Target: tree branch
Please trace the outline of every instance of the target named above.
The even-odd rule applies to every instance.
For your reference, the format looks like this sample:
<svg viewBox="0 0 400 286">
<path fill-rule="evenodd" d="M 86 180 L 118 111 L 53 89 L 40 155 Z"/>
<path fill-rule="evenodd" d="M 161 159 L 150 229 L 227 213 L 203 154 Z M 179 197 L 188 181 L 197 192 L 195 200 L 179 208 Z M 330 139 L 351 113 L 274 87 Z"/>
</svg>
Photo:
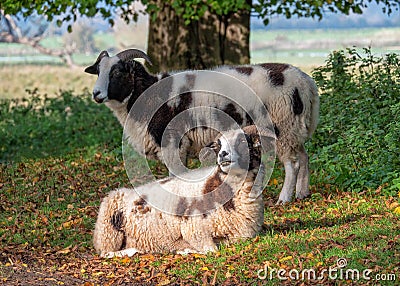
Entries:
<svg viewBox="0 0 400 286">
<path fill-rule="evenodd" d="M 4 10 L 0 10 L 0 17 L 3 17 L 4 22 L 7 27 L 8 31 L 0 31 L 0 42 L 11 43 L 17 43 L 33 47 L 34 49 L 43 54 L 58 57 L 67 65 L 71 67 L 76 67 L 76 65 L 72 59 L 72 55 L 76 49 L 72 46 L 68 46 L 62 50 L 55 50 L 47 48 L 40 44 L 40 42 L 43 38 L 43 32 L 42 35 L 35 35 L 34 39 L 26 36 L 23 36 L 21 30 L 11 16 L 7 14 L 4 14 Z"/>
</svg>

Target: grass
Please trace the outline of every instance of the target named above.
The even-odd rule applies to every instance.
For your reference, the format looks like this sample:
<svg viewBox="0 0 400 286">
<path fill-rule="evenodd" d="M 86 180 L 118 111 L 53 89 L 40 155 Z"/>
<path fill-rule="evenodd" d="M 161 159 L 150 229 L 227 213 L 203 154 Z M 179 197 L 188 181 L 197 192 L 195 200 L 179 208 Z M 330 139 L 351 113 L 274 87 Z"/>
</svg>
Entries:
<svg viewBox="0 0 400 286">
<path fill-rule="evenodd" d="M 312 268 L 318 273 L 335 265 L 339 258 L 345 258 L 348 263 L 346 269 L 372 269 L 371 279 L 377 274 L 390 273 L 398 274 L 400 257 L 400 241 L 399 214 L 394 212 L 400 201 L 399 197 L 389 197 L 382 194 L 379 189 L 361 194 L 333 190 L 329 187 L 314 189 L 311 198 L 284 206 L 274 206 L 281 184 L 280 169 L 275 173 L 276 185 L 269 185 L 264 193 L 266 205 L 264 232 L 254 239 L 231 245 L 222 246 L 216 254 L 179 256 L 169 254 L 136 256 L 130 259 L 117 259 L 103 260 L 93 257 L 89 265 L 80 256 L 94 255 L 91 238 L 100 198 L 112 189 L 129 185 L 120 155 L 107 148 L 98 147 L 92 150 L 81 149 L 58 158 L 31 159 L 18 163 L 1 165 L 1 194 L 0 235 L 3 252 L 0 257 L 0 268 L 4 271 L 24 266 L 46 272 L 73 275 L 81 280 L 101 284 L 114 281 L 108 270 L 113 269 L 116 276 L 123 271 L 132 275 L 121 276 L 119 281 L 148 281 L 158 283 L 186 281 L 216 283 L 266 283 L 273 285 L 279 281 L 275 275 L 273 280 L 261 280 L 256 276 L 259 270 L 269 266 L 269 272 L 273 269 L 300 270 Z M 41 262 L 40 255 L 47 254 L 46 263 Z M 3 277 L 4 282 L 10 279 L 9 274 Z M 154 270 L 159 273 L 152 277 Z"/>
<path fill-rule="evenodd" d="M 30 95 L 26 92 L 27 89 L 32 91 L 36 89 L 39 94 L 47 94 L 50 96 L 54 96 L 59 93 L 60 90 L 73 90 L 76 92 L 83 93 L 85 89 L 91 90 L 97 77 L 82 72 L 84 68 L 71 69 L 64 66 L 46 65 L 9 65 L 5 66 L 0 66 L 0 99 L 9 98 L 7 99 L 27 97 Z"/>
<path fill-rule="evenodd" d="M 265 222 L 263 231 L 257 238 L 230 245 L 223 245 L 216 254 L 183 256 L 170 254 L 140 255 L 129 258 L 103 260 L 94 254 L 91 239 L 100 199 L 114 188 L 131 186 L 125 172 L 119 143 L 120 130 L 110 111 L 67 92 L 58 100 L 51 100 L 46 103 L 47 109 L 61 108 L 63 102 L 77 101 L 73 108 L 75 114 L 80 114 L 78 107 L 89 116 L 86 123 L 94 121 L 111 122 L 110 125 L 88 125 L 89 133 L 82 129 L 82 136 L 79 140 L 70 142 L 71 146 L 67 149 L 60 145 L 60 150 L 53 155 L 41 155 L 40 148 L 28 158 L 16 156 L 13 163 L 5 162 L 0 165 L 0 234 L 2 251 L 0 255 L 0 280 L 10 284 L 23 274 L 42 273 L 60 283 L 71 276 L 81 283 L 111 284 L 132 283 L 155 283 L 261 284 L 274 285 L 280 281 L 274 273 L 280 269 L 299 271 L 312 268 L 318 273 L 335 266 L 338 258 L 345 258 L 348 263 L 346 269 L 357 269 L 361 274 L 364 269 L 372 269 L 371 279 L 378 274 L 398 274 L 400 257 L 399 195 L 389 196 L 380 188 L 359 193 L 340 190 L 335 186 L 314 179 L 318 170 L 312 170 L 312 198 L 282 206 L 274 206 L 283 182 L 283 168 L 278 164 L 264 193 L 265 205 Z M 53 120 L 42 119 L 36 122 L 36 128 L 41 129 Z M 109 137 L 90 142 L 90 134 L 105 134 Z M 257 275 L 266 269 L 273 279 L 260 279 Z M 325 277 L 322 283 L 347 283 L 345 279 L 335 281 Z M 153 170 L 160 174 L 161 166 L 152 163 Z M 71 117 L 71 124 L 80 121 L 80 117 Z M 42 140 L 51 142 L 52 138 L 41 136 Z M 33 137 L 27 140 L 34 146 L 36 141 Z M 32 119 L 38 114 L 34 112 L 27 116 Z M 391 281 L 382 281 L 383 285 L 392 285 Z M 54 118 L 54 113 L 48 113 L 49 119 Z M 95 111 L 103 115 L 96 119 Z M 70 133 L 75 129 L 65 129 Z"/>
</svg>

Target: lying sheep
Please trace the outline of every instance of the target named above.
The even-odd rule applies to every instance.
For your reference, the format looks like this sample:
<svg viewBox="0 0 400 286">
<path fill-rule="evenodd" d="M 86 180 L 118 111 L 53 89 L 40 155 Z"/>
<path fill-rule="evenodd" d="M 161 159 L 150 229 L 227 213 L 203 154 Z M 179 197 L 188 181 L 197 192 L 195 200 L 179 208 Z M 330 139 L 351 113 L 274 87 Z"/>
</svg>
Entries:
<svg viewBox="0 0 400 286">
<path fill-rule="evenodd" d="M 93 92 L 93 98 L 98 103 L 104 102 L 113 112 L 123 126 L 126 122 L 125 132 L 129 135 L 129 142 L 139 152 L 147 157 L 164 161 L 173 161 L 173 165 L 186 164 L 186 159 L 192 156 L 197 157 L 198 153 L 205 144 L 214 140 L 218 134 L 215 129 L 229 130 L 230 125 L 224 126 L 220 117 L 206 112 L 191 113 L 189 121 L 193 121 L 198 128 L 193 128 L 183 136 L 181 142 L 163 145 L 163 135 L 169 122 L 180 114 L 199 106 L 209 106 L 225 113 L 236 121 L 241 127 L 268 120 L 267 115 L 260 110 L 266 108 L 276 134 L 276 152 L 285 169 L 285 180 L 277 203 L 290 202 L 296 187 L 296 198 L 303 198 L 309 195 L 309 179 L 308 156 L 304 146 L 305 141 L 311 137 L 317 126 L 319 113 L 319 100 L 318 91 L 314 81 L 307 75 L 295 67 L 285 64 L 265 64 L 238 66 L 224 66 L 213 69 L 212 71 L 231 76 L 246 84 L 257 94 L 257 98 L 245 98 L 249 110 L 245 110 L 236 102 L 221 96 L 212 98 L 196 93 L 181 93 L 180 90 L 209 90 L 222 84 L 217 80 L 211 79 L 205 83 L 196 71 L 187 72 L 183 80 L 178 81 L 166 73 L 151 76 L 140 63 L 133 58 L 143 58 L 150 63 L 149 57 L 143 52 L 135 49 L 130 49 L 111 57 L 104 50 L 99 56 L 94 64 L 86 68 L 85 72 L 98 75 Z M 136 109 L 127 121 L 129 111 L 141 95 L 145 93 L 147 104 L 159 99 L 159 95 L 146 94 L 145 91 L 163 79 L 171 79 L 164 86 L 166 90 L 166 103 L 161 106 L 148 124 L 144 124 Z M 172 151 L 163 152 L 171 157 L 164 157 L 161 152 L 164 145 L 172 146 Z M 206 128 L 212 122 L 222 123 L 218 128 Z M 174 149 L 178 149 L 179 157 L 175 154 Z M 178 97 L 172 96 L 180 93 Z"/>
<path fill-rule="evenodd" d="M 217 250 L 217 243 L 233 242 L 240 239 L 254 237 L 260 230 L 263 224 L 263 217 L 264 205 L 262 196 L 264 168 L 261 162 L 261 151 L 260 138 L 254 125 L 246 128 L 227 132 L 211 145 L 217 155 L 217 166 L 206 167 L 190 171 L 182 177 L 187 178 L 193 178 L 206 177 L 194 182 L 171 177 L 147 184 L 134 189 L 117 189 L 104 198 L 101 204 L 94 232 L 94 246 L 96 250 L 102 257 L 131 256 L 136 253 L 158 253 L 162 252 L 185 253 L 203 253 Z M 180 199 L 174 199 L 164 202 L 166 207 L 172 210 L 170 214 L 157 209 L 148 202 L 151 196 L 158 197 L 161 193 L 160 187 L 177 195 Z"/>
</svg>

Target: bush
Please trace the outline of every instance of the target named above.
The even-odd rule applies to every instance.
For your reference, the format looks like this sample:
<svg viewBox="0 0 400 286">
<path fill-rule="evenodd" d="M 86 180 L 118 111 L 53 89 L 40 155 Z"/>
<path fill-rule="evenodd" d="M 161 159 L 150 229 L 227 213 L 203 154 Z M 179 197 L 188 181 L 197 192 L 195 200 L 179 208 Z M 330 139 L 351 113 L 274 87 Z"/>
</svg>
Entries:
<svg viewBox="0 0 400 286">
<path fill-rule="evenodd" d="M 19 161 L 24 158 L 39 158 L 49 156 L 59 156 L 72 152 L 76 149 L 108 145 L 113 148 L 121 146 L 122 128 L 110 111 L 103 105 L 99 106 L 92 101 L 88 92 L 80 96 L 75 96 L 71 91 L 61 91 L 57 97 L 53 98 L 38 95 L 36 90 L 30 92 L 29 98 L 0 101 L 0 162 L 11 161 Z"/>
<path fill-rule="evenodd" d="M 334 52 L 329 55 L 325 65 L 313 71 L 313 75 L 321 90 L 321 111 L 320 122 L 310 152 L 315 154 L 312 163 L 312 168 L 318 171 L 318 180 L 356 191 L 367 189 L 373 189 L 379 186 L 389 186 L 394 185 L 400 173 L 400 124 L 399 120 L 400 108 L 400 59 L 398 54 L 388 54 L 382 57 L 374 56 L 369 48 L 365 48 L 362 53 L 354 49 L 350 49 Z"/>
</svg>

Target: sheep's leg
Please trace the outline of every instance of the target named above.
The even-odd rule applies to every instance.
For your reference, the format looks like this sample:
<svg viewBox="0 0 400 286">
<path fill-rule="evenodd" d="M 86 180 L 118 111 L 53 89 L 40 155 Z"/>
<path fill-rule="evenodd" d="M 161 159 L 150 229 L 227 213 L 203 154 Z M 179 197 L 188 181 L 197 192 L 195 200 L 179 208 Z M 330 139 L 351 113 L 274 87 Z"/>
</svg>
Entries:
<svg viewBox="0 0 400 286">
<path fill-rule="evenodd" d="M 301 199 L 302 199 L 310 195 L 309 186 L 309 165 L 308 167 L 309 160 L 308 155 L 304 147 L 305 146 L 303 146 L 299 154 L 299 172 L 297 177 L 296 190 L 296 198 Z"/>
<path fill-rule="evenodd" d="M 129 248 L 114 252 L 108 252 L 104 254 L 103 254 L 100 256 L 106 258 L 121 257 L 126 256 L 130 257 L 137 253 L 140 253 L 140 251 L 134 248 Z"/>
<path fill-rule="evenodd" d="M 187 247 L 181 251 L 185 252 L 190 251 L 198 253 L 214 252 L 218 249 L 211 236 L 208 229 L 211 226 L 205 225 L 205 221 L 194 219 L 192 222 L 183 227 L 182 232 L 182 236 L 183 240 L 187 242 L 191 247 Z"/>
<path fill-rule="evenodd" d="M 200 252 L 189 248 L 185 248 L 184 250 L 177 251 L 176 253 L 180 255 L 187 255 L 193 253 L 202 253 Z"/>
<path fill-rule="evenodd" d="M 295 190 L 296 181 L 299 169 L 299 163 L 298 161 L 294 162 L 290 160 L 286 160 L 288 161 L 284 161 L 285 177 L 284 183 L 278 200 L 277 205 L 282 204 L 284 204 L 291 201 L 293 194 L 294 188 Z"/>
</svg>

